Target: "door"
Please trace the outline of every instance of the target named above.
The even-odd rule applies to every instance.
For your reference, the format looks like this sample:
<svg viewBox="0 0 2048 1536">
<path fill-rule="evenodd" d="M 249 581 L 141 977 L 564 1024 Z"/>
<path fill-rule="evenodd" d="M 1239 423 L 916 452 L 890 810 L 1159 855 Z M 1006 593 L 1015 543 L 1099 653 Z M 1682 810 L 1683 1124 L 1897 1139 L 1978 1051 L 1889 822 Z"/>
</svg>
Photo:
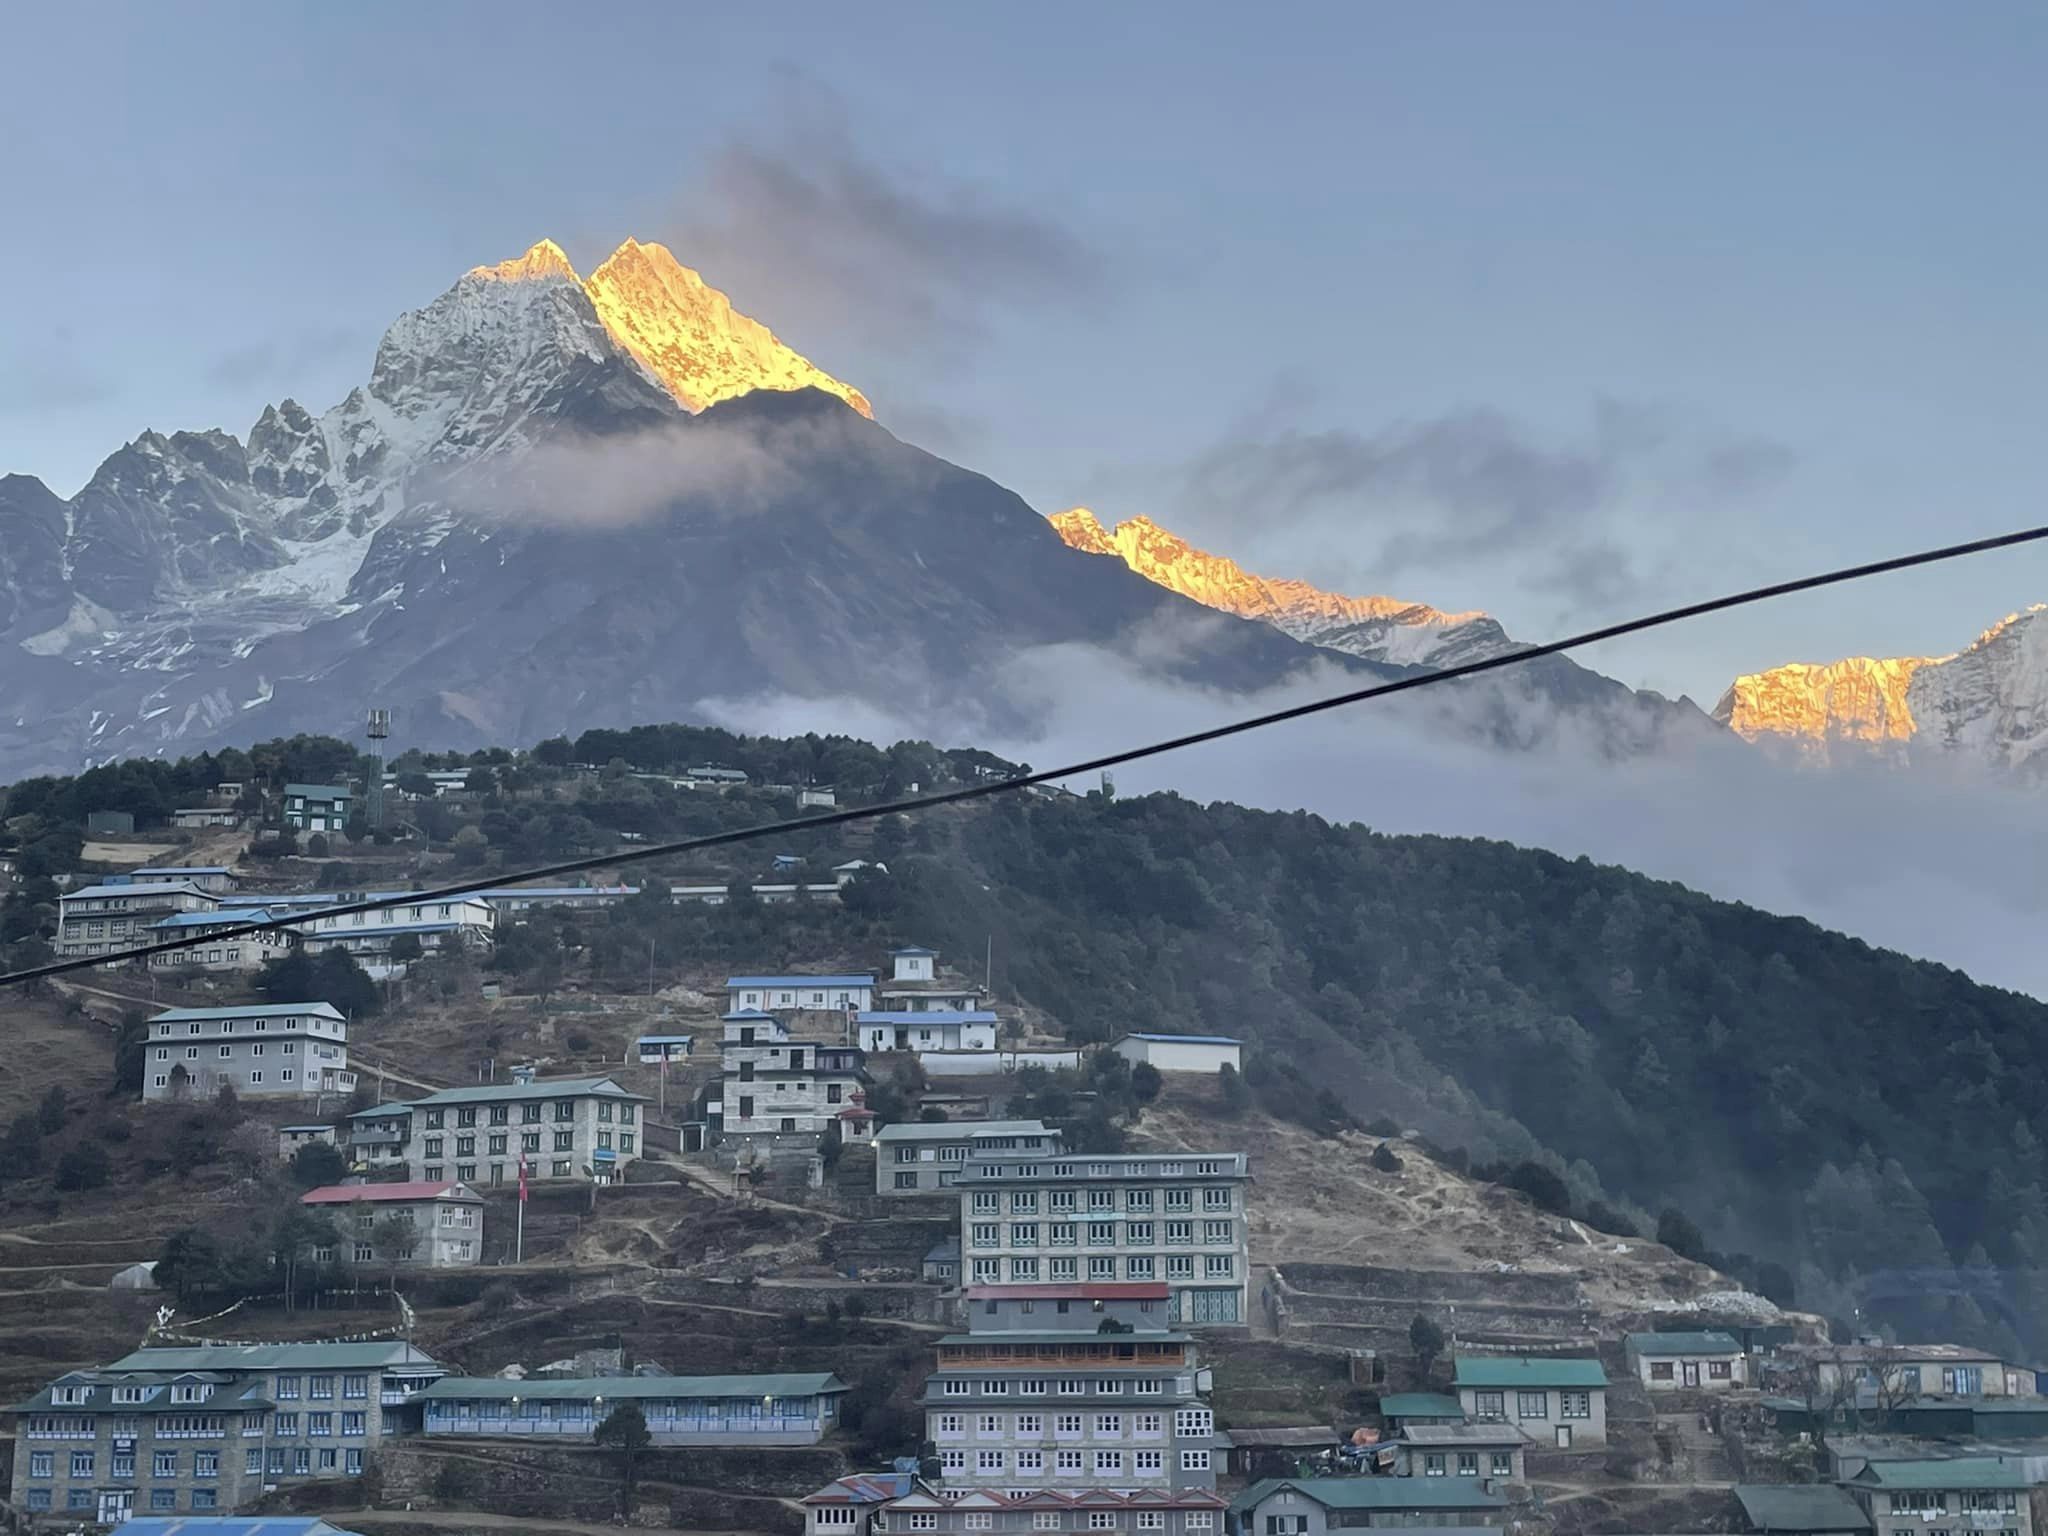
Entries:
<svg viewBox="0 0 2048 1536">
<path fill-rule="evenodd" d="M 1572 1439 L 1572 1426 L 1559 1424 L 1556 1428 L 1556 1448 L 1567 1450 L 1571 1449 Z"/>
<path fill-rule="evenodd" d="M 104 1525 L 118 1524 L 131 1518 L 134 1492 L 126 1489 L 102 1491 L 98 1497 L 98 1522 Z"/>
<path fill-rule="evenodd" d="M 1682 1366 L 1683 1385 L 1687 1387 L 1698 1387 L 1700 1383 L 1700 1372 L 1699 1363 L 1692 1361 L 1686 1361 Z"/>
</svg>

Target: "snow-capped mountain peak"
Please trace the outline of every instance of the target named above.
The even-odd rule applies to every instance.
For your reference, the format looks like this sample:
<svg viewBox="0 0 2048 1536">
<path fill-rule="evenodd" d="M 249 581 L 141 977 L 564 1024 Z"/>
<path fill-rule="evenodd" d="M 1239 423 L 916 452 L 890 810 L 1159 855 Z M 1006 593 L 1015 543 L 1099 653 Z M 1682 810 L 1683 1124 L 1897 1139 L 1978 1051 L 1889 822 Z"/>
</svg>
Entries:
<svg viewBox="0 0 2048 1536">
<path fill-rule="evenodd" d="M 1717 705 L 1713 716 L 1747 739 L 1781 742 L 1821 761 L 1847 746 L 1910 758 L 1958 753 L 1989 766 L 2035 775 L 2048 773 L 2048 605 L 2035 605 L 1988 628 L 1969 647 L 1948 656 L 1886 658 L 1852 657 L 1825 664 L 1795 663 L 1736 678 Z"/>
<path fill-rule="evenodd" d="M 628 239 L 583 284 L 598 316 L 615 341 L 688 410 L 696 412 L 716 402 L 759 389 L 790 390 L 811 387 L 835 395 L 864 416 L 872 417 L 872 406 L 858 390 L 827 374 L 782 342 L 766 326 L 735 310 L 727 296 L 680 263 L 665 246 Z"/>
<path fill-rule="evenodd" d="M 543 238 L 519 257 L 496 264 L 473 268 L 467 275 L 506 282 L 556 278 L 581 285 L 581 280 L 564 251 L 551 239 Z"/>
<path fill-rule="evenodd" d="M 1328 592 L 1302 580 L 1265 578 L 1248 572 L 1228 557 L 1202 550 L 1141 514 L 1107 529 L 1088 507 L 1075 507 L 1048 518 L 1065 542 L 1088 553 L 1115 556 L 1153 582 L 1220 611 L 1263 621 L 1305 642 L 1374 660 L 1402 664 L 1448 666 L 1516 648 L 1495 620 L 1479 611 L 1449 612 L 1385 596 L 1351 596 Z"/>
</svg>

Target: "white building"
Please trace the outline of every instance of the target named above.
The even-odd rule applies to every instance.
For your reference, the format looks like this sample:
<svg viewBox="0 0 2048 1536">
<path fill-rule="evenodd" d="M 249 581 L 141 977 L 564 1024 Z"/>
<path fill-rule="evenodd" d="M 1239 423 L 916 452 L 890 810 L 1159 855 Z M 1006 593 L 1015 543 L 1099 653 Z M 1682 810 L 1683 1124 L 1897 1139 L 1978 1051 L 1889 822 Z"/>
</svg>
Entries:
<svg viewBox="0 0 2048 1536">
<path fill-rule="evenodd" d="M 733 976 L 725 983 L 728 1015 L 749 1010 L 763 1012 L 823 1012 L 844 1013 L 873 1007 L 877 979 L 871 974 Z"/>
<path fill-rule="evenodd" d="M 526 1161 L 529 1181 L 580 1180 L 608 1183 L 641 1154 L 645 1097 L 629 1093 L 607 1076 L 568 1079 L 545 1079 L 444 1090 L 415 1101 L 380 1105 L 351 1116 L 350 1149 L 352 1160 L 374 1167 L 379 1162 L 407 1161 L 427 1183 L 452 1179 L 471 1186 L 517 1186 L 520 1160 Z"/>
<path fill-rule="evenodd" d="M 333 1256 L 358 1265 L 393 1264 L 407 1268 L 440 1268 L 476 1264 L 482 1257 L 485 1200 L 461 1182 L 416 1181 L 403 1183 L 336 1185 L 317 1188 L 300 1197 L 303 1205 L 327 1212 L 335 1221 L 343 1247 Z M 394 1215 L 411 1225 L 413 1240 L 394 1255 L 383 1250 L 379 1225 Z"/>
<path fill-rule="evenodd" d="M 130 878 L 137 882 L 186 882 L 217 893 L 232 891 L 238 883 L 235 873 L 225 866 L 152 866 L 139 868 L 130 872 Z"/>
<path fill-rule="evenodd" d="M 223 1086 L 231 1086 L 239 1096 L 257 1098 L 300 1097 L 353 1091 L 357 1075 L 348 1068 L 346 1020 L 326 1002 L 300 1002 L 216 1008 L 174 1008 L 149 1019 L 143 1093 L 144 1103 L 182 1098 L 210 1099 Z"/>
<path fill-rule="evenodd" d="M 613 886 L 518 886 L 480 892 L 473 899 L 483 900 L 501 914 L 540 909 L 588 910 L 612 906 L 639 894 L 639 887 L 618 885 Z"/>
<path fill-rule="evenodd" d="M 784 1135 L 817 1136 L 839 1121 L 842 1112 L 855 1106 L 855 1097 L 865 1080 L 862 1051 L 843 1044 L 794 1039 L 786 1023 L 759 1010 L 741 1010 L 724 1016 L 721 1040 L 722 1074 L 718 1092 L 709 1109 L 725 1138 Z"/>
<path fill-rule="evenodd" d="M 968 1159 L 955 1186 L 960 1197 L 965 1277 L 974 1284 L 1055 1284 L 1165 1281 L 1171 1292 L 1170 1321 L 1191 1324 L 1248 1323 L 1248 1227 L 1245 1194 L 1250 1178 L 1248 1157 L 1241 1153 L 1064 1154 L 1031 1158 L 1021 1152 Z"/>
<path fill-rule="evenodd" d="M 1633 1373 L 1649 1391 L 1701 1390 L 1724 1391 L 1747 1386 L 1747 1356 L 1736 1339 L 1725 1332 L 1634 1332 L 1625 1337 L 1626 1357 Z"/>
<path fill-rule="evenodd" d="M 490 903 L 475 896 L 428 902 L 406 902 L 401 898 L 382 910 L 313 916 L 296 926 L 309 953 L 338 947 L 350 951 L 373 979 L 403 973 L 403 963 L 391 960 L 392 945 L 402 937 L 411 936 L 427 951 L 462 945 L 480 946 L 492 942 L 497 915 Z"/>
<path fill-rule="evenodd" d="M 1061 1151 L 1062 1133 L 1036 1120 L 1005 1120 L 891 1124 L 876 1132 L 876 1193 L 882 1195 L 929 1194 L 955 1185 L 966 1162 L 973 1156 L 992 1157 L 1007 1153 L 1052 1154 Z"/>
<path fill-rule="evenodd" d="M 169 976 L 253 971 L 266 961 L 283 956 L 300 942 L 297 933 L 287 928 L 220 938 L 214 937 L 249 924 L 271 920 L 266 908 L 236 908 L 174 913 L 151 924 L 146 937 L 150 942 L 202 938 L 210 942 L 146 956 L 146 968 Z"/>
<path fill-rule="evenodd" d="M 1144 1062 L 1163 1073 L 1218 1074 L 1224 1065 L 1242 1071 L 1242 1042 L 1236 1038 L 1192 1034 L 1132 1033 L 1123 1036 L 1114 1043 L 1112 1050 L 1133 1064 Z"/>
<path fill-rule="evenodd" d="M 856 1036 L 863 1049 L 872 1052 L 903 1050 L 918 1052 L 993 1052 L 996 1046 L 998 1019 L 994 1012 L 949 1010 L 893 1011 L 860 1012 L 855 1019 Z"/>
<path fill-rule="evenodd" d="M 241 824 L 242 814 L 232 806 L 178 808 L 172 811 L 170 819 L 173 826 L 183 829 L 234 828 Z"/>
<path fill-rule="evenodd" d="M 60 894 L 56 952 L 61 956 L 94 955 L 131 947 L 148 940 L 151 924 L 177 913 L 215 911 L 221 904 L 220 896 L 188 881 L 121 882 L 92 885 Z"/>
<path fill-rule="evenodd" d="M 941 980 L 937 973 L 937 952 L 923 947 L 911 946 L 891 951 L 892 976 L 878 987 L 879 1008 L 890 1011 L 941 1011 L 964 1012 L 976 1010 L 981 1002 L 982 990 L 978 984 Z"/>
</svg>

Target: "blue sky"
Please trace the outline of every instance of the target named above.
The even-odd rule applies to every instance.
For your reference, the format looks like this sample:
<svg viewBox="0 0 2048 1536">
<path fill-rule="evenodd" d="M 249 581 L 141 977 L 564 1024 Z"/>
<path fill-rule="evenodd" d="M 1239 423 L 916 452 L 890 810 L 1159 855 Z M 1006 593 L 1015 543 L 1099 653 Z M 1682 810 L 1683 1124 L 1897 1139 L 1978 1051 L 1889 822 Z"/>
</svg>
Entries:
<svg viewBox="0 0 2048 1536">
<path fill-rule="evenodd" d="M 623 1 L 594 12 L 542 6 L 17 6 L 1 24 L 14 68 L 0 106 L 0 167 L 12 228 L 0 248 L 0 464 L 73 492 L 105 453 L 144 428 L 246 427 L 286 393 L 322 410 L 364 379 L 381 328 L 474 266 L 553 236 L 586 272 L 625 236 L 662 240 L 817 362 L 860 386 L 899 433 L 999 478 L 1044 511 L 1086 501 L 1108 520 L 1143 512 L 1265 572 L 1493 612 L 1527 638 L 1752 581 L 2041 520 L 2048 207 L 2036 184 L 2048 126 L 2048 12 L 2029 4 L 1524 4 L 758 8 L 753 16 Z M 1711 701 L 1733 673 L 1786 660 L 1950 651 L 2009 610 L 2048 598 L 2048 556 L 2018 554 L 1620 644 L 1590 659 L 1618 677 Z"/>
</svg>

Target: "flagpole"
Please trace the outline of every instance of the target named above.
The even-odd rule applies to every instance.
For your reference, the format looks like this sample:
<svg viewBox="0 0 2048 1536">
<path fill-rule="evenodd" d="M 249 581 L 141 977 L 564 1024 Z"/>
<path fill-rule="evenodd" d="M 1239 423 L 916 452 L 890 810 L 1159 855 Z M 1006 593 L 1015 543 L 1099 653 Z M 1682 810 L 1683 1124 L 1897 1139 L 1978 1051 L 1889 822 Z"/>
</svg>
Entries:
<svg viewBox="0 0 2048 1536">
<path fill-rule="evenodd" d="M 519 1183 L 517 1203 L 515 1250 L 515 1264 L 523 1264 L 523 1225 L 524 1207 L 528 1197 L 526 1155 L 522 1153 L 519 1166 Z"/>
</svg>

